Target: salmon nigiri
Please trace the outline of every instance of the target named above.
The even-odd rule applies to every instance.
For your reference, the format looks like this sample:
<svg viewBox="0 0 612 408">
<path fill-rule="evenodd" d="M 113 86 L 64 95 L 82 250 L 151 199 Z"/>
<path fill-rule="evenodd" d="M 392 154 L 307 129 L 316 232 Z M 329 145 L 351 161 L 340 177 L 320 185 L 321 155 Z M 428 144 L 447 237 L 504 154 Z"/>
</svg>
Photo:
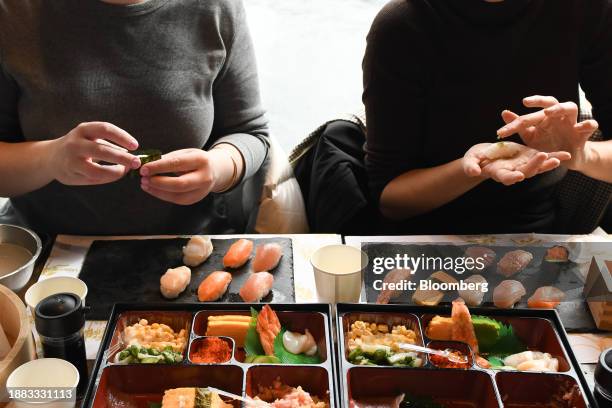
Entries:
<svg viewBox="0 0 612 408">
<path fill-rule="evenodd" d="M 280 245 L 276 243 L 265 243 L 267 244 L 257 245 L 255 257 L 252 264 L 254 272 L 270 271 L 275 268 L 279 263 L 282 256 L 282 250 Z"/>
<path fill-rule="evenodd" d="M 281 330 L 281 325 L 277 315 L 270 307 L 269 305 L 264 305 L 257 317 L 256 329 L 259 335 L 260 341 L 264 350 L 267 355 L 274 355 L 274 341 Z"/>
<path fill-rule="evenodd" d="M 251 274 L 238 293 L 245 302 L 258 302 L 269 293 L 273 285 L 274 279 L 273 275 L 267 272 L 259 272 Z"/>
<path fill-rule="evenodd" d="M 204 302 L 211 301 L 215 301 L 222 297 L 226 291 L 232 279 L 232 275 L 230 273 L 223 271 L 215 271 L 206 277 L 200 284 L 198 288 L 198 300 Z"/>
<path fill-rule="evenodd" d="M 534 293 L 528 300 L 528 308 L 537 308 L 552 309 L 559 305 L 559 304 L 565 297 L 565 292 L 555 287 L 551 286 L 544 286 L 537 289 Z"/>
<path fill-rule="evenodd" d="M 253 242 L 249 240 L 245 239 L 240 239 L 233 243 L 228 250 L 223 259 L 223 263 L 224 267 L 229 268 L 238 268 L 244 265 L 249 259 L 251 255 L 253 248 Z"/>
</svg>

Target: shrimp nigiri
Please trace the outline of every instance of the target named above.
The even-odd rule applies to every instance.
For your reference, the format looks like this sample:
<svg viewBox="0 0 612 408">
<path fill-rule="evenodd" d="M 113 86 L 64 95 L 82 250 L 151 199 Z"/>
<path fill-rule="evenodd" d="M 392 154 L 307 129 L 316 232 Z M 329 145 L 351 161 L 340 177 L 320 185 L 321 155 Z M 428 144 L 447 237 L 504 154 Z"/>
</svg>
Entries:
<svg viewBox="0 0 612 408">
<path fill-rule="evenodd" d="M 245 302 L 258 302 L 269 293 L 273 285 L 274 279 L 273 275 L 268 272 L 258 272 L 256 273 L 252 273 L 240 289 L 239 294 Z"/>
<path fill-rule="evenodd" d="M 198 299 L 203 302 L 210 301 L 215 301 L 222 297 L 226 291 L 232 279 L 232 275 L 230 273 L 223 271 L 215 271 L 205 278 L 200 284 L 198 288 Z"/>
<path fill-rule="evenodd" d="M 274 355 L 274 341 L 281 330 L 281 325 L 277 315 L 266 303 L 258 314 L 256 325 L 256 329 L 259 335 L 260 341 L 264 350 L 267 355 Z"/>
<path fill-rule="evenodd" d="M 160 291 L 165 298 L 172 299 L 178 297 L 180 293 L 184 291 L 189 284 L 191 279 L 191 270 L 185 266 L 180 266 L 182 267 L 168 269 L 160 279 Z"/>
<path fill-rule="evenodd" d="M 253 248 L 253 242 L 249 240 L 245 239 L 240 239 L 233 243 L 228 250 L 223 259 L 223 263 L 224 267 L 229 268 L 238 268 L 244 265 L 249 259 L 251 255 Z"/>
<path fill-rule="evenodd" d="M 270 271 L 275 268 L 279 263 L 282 256 L 282 250 L 280 245 L 276 243 L 265 243 L 267 244 L 258 245 L 256 249 L 256 253 L 252 265 L 254 272 Z"/>
<path fill-rule="evenodd" d="M 183 247 L 183 263 L 188 266 L 194 267 L 199 265 L 208 259 L 213 251 L 213 247 L 211 239 L 206 236 L 201 236 L 195 235 L 190 239 L 185 247 Z"/>
<path fill-rule="evenodd" d="M 493 294 L 493 301 L 496 307 L 501 308 L 513 308 L 516 303 L 527 293 L 524 287 L 519 281 L 513 280 L 504 280 L 494 289 Z"/>
<path fill-rule="evenodd" d="M 537 289 L 534 293 L 528 300 L 528 308 L 539 308 L 552 309 L 559 305 L 559 304 L 565 297 L 565 292 L 555 287 L 551 286 L 544 286 Z"/>
</svg>

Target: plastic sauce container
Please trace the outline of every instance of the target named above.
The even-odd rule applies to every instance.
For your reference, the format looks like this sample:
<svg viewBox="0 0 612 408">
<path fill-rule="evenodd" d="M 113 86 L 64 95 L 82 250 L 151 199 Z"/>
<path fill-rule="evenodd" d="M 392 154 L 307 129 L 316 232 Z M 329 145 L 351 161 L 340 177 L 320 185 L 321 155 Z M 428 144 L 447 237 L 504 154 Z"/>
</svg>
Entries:
<svg viewBox="0 0 612 408">
<path fill-rule="evenodd" d="M 40 338 L 45 358 L 56 358 L 66 360 L 75 366 L 79 372 L 80 378 L 77 389 L 77 397 L 81 398 L 84 394 L 88 381 L 88 375 L 84 335 L 85 313 L 79 296 L 71 293 L 58 293 L 41 300 L 36 307 L 35 314 L 35 325 Z"/>
</svg>

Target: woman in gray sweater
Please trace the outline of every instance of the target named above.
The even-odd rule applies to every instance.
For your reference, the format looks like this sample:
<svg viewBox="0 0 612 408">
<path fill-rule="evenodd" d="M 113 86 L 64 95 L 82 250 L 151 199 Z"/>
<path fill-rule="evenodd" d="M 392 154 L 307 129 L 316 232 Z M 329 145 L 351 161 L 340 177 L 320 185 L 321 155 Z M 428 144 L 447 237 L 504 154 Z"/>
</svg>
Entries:
<svg viewBox="0 0 612 408">
<path fill-rule="evenodd" d="M 11 205 L 23 222 L 39 230 L 54 233 L 91 234 L 128 234 L 226 232 L 244 229 L 243 220 L 232 220 L 228 208 L 242 203 L 226 203 L 224 194 L 260 172 L 268 151 L 268 129 L 260 99 L 253 47 L 246 23 L 245 12 L 241 0 L 0 0 L 0 196 L 10 197 Z M 155 148 L 165 153 L 162 159 L 142 166 L 134 151 L 140 148 Z M 137 169 L 141 177 L 125 177 L 130 169 Z"/>
</svg>

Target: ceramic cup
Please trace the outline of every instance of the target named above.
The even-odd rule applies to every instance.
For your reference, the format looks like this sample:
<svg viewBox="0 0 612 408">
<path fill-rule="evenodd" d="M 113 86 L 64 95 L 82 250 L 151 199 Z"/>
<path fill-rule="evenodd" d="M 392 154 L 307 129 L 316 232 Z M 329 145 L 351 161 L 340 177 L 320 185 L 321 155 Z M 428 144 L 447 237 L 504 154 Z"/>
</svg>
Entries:
<svg viewBox="0 0 612 408">
<path fill-rule="evenodd" d="M 359 303 L 363 279 L 363 272 L 368 264 L 368 256 L 362 251 L 355 247 L 344 245 L 330 245 L 318 249 L 311 257 L 311 262 L 314 272 L 317 291 L 319 301 L 327 303 Z"/>
<path fill-rule="evenodd" d="M 75 366 L 65 360 L 53 358 L 43 358 L 25 363 L 12 372 L 8 378 L 6 384 L 7 390 L 11 390 L 15 393 L 8 407 L 23 408 L 43 407 L 48 408 L 73 408 L 76 400 L 76 388 L 80 378 L 79 373 Z M 25 390 L 33 390 L 28 395 L 27 391 L 25 397 L 18 397 L 17 393 L 24 393 Z M 70 389 L 72 394 L 67 394 Z"/>
<path fill-rule="evenodd" d="M 29 308 L 32 315 L 33 316 L 37 304 L 43 299 L 54 294 L 67 292 L 75 294 L 80 297 L 84 307 L 85 301 L 88 291 L 87 285 L 81 280 L 77 278 L 60 276 L 61 277 L 53 277 L 39 281 L 33 285 L 27 290 L 24 298 L 26 303 Z"/>
</svg>

